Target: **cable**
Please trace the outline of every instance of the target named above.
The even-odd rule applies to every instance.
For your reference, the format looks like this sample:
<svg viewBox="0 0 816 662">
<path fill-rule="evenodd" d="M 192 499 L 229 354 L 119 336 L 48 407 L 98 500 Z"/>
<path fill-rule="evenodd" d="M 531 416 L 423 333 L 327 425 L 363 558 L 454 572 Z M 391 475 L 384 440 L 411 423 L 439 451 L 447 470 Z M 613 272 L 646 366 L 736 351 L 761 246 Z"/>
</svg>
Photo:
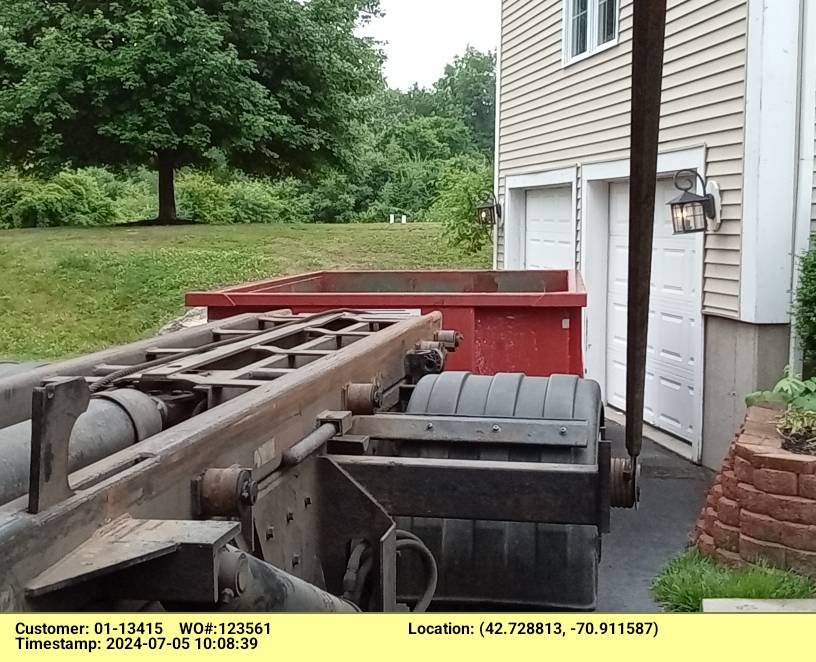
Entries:
<svg viewBox="0 0 816 662">
<path fill-rule="evenodd" d="M 343 578 L 343 584 L 344 592 L 342 596 L 343 599 L 356 602 L 355 600 L 360 582 L 359 576 L 361 571 L 361 565 L 364 556 L 369 550 L 368 542 L 361 541 L 356 544 L 351 553 L 347 564 L 347 568 Z"/>
<path fill-rule="evenodd" d="M 413 611 L 416 612 L 426 612 L 431 603 L 437 588 L 438 578 L 438 569 L 436 561 L 427 546 L 415 535 L 407 531 L 397 530 L 397 537 L 396 548 L 398 552 L 402 550 L 410 550 L 418 553 L 424 562 L 427 574 L 427 581 L 425 591 L 415 605 Z"/>
</svg>

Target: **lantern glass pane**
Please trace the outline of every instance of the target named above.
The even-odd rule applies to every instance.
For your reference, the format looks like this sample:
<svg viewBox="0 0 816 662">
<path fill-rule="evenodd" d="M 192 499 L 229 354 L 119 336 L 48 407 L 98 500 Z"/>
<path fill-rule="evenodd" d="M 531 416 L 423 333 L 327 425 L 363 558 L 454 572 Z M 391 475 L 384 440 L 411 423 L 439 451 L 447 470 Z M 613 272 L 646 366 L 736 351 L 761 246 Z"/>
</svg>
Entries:
<svg viewBox="0 0 816 662">
<path fill-rule="evenodd" d="M 683 213 L 683 205 L 677 204 L 671 204 L 671 210 L 673 229 L 675 234 L 680 234 L 684 232 Z"/>
<path fill-rule="evenodd" d="M 703 206 L 700 202 L 692 202 L 684 205 L 684 220 L 686 225 L 685 232 L 696 232 L 704 230 L 706 226 L 705 223 L 706 219 Z"/>
<path fill-rule="evenodd" d="M 695 202 L 676 203 L 671 205 L 671 210 L 673 227 L 675 234 L 680 234 L 703 231 L 706 229 L 706 218 L 703 206 L 700 202 L 694 201 Z"/>
</svg>

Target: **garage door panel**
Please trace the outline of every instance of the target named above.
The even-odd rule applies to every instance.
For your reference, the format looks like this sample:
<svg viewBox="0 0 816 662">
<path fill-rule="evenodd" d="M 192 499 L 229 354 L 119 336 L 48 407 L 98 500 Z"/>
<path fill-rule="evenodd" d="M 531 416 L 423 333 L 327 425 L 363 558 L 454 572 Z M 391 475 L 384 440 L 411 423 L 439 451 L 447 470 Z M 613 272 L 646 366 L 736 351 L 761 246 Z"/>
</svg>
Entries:
<svg viewBox="0 0 816 662">
<path fill-rule="evenodd" d="M 526 250 L 525 267 L 529 269 L 571 269 L 575 267 L 572 202 L 572 187 L 556 187 L 526 191 L 526 240 L 525 244 Z"/>
<path fill-rule="evenodd" d="M 675 196 L 671 183 L 660 182 L 657 192 L 655 235 L 652 257 L 652 274 L 647 355 L 644 421 L 692 442 L 695 437 L 696 408 L 700 406 L 697 390 L 696 354 L 700 345 L 700 310 L 697 265 L 697 245 L 694 237 L 673 235 L 668 209 L 663 203 Z M 607 342 L 607 400 L 613 406 L 625 408 L 628 248 L 628 184 L 610 184 L 610 235 L 608 271 Z"/>
</svg>

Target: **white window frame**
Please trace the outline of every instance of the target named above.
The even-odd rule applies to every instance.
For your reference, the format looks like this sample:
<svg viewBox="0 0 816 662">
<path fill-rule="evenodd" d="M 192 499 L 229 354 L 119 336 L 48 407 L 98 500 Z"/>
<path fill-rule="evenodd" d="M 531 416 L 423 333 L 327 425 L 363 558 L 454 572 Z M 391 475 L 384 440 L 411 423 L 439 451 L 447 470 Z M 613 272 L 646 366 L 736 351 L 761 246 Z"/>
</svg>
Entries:
<svg viewBox="0 0 816 662">
<path fill-rule="evenodd" d="M 614 21 L 615 31 L 613 39 L 598 45 L 597 15 L 599 7 L 599 0 L 587 0 L 587 48 L 585 52 L 572 57 L 572 6 L 573 0 L 563 0 L 562 21 L 562 62 L 564 67 L 583 60 L 593 55 L 613 47 L 619 44 L 621 0 L 616 0 L 616 16 Z"/>
</svg>

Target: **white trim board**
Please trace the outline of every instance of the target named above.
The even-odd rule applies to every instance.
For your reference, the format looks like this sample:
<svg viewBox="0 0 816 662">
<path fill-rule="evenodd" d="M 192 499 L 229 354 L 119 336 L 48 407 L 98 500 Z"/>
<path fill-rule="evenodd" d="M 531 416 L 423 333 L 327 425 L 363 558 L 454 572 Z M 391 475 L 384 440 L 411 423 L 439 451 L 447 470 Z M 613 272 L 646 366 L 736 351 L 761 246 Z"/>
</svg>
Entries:
<svg viewBox="0 0 816 662">
<path fill-rule="evenodd" d="M 740 320 L 754 324 L 790 322 L 790 297 L 783 295 L 791 289 L 795 206 L 799 108 L 798 102 L 800 41 L 803 1 L 799 0 L 748 0 L 748 16 L 745 93 L 744 154 L 740 289 Z"/>
<path fill-rule="evenodd" d="M 608 290 L 609 198 L 608 191 L 610 182 L 628 180 L 630 172 L 630 161 L 622 160 L 586 164 L 582 166 L 582 233 L 580 267 L 587 288 L 587 304 L 584 317 L 585 372 L 587 377 L 598 382 L 601 386 L 605 402 L 606 376 L 607 296 Z M 657 171 L 659 176 L 670 175 L 681 169 L 694 169 L 704 176 L 706 169 L 706 147 L 700 147 L 663 152 L 658 155 Z M 702 324 L 697 355 L 695 382 L 698 386 L 695 422 L 697 433 L 692 445 L 692 460 L 698 463 L 702 455 L 702 446 L 705 337 L 705 325 Z M 699 277 L 698 294 L 701 316 L 705 241 L 703 232 L 697 235 L 697 262 L 695 270 Z"/>
<path fill-rule="evenodd" d="M 504 216 L 505 208 L 505 196 L 500 194 L 500 176 L 501 172 L 500 163 L 501 128 L 501 93 L 503 38 L 503 31 L 499 28 L 499 42 L 496 57 L 496 77 L 494 133 L 494 180 L 493 185 L 495 199 L 499 204 Z M 498 257 L 499 236 L 500 228 L 504 227 L 504 220 L 501 218 L 496 220 L 496 224 L 493 228 L 493 270 L 499 270 Z M 504 24 L 504 3 L 502 2 L 500 8 L 500 24 Z"/>
<path fill-rule="evenodd" d="M 543 188 L 571 186 L 572 196 L 572 255 L 576 255 L 577 229 L 577 166 L 520 175 L 510 175 L 505 178 L 505 197 L 504 244 L 504 269 L 517 270 L 525 268 L 526 246 L 526 191 Z"/>
<path fill-rule="evenodd" d="M 800 87 L 799 118 L 799 132 L 797 186 L 791 292 L 797 289 L 800 278 L 797 259 L 810 248 L 811 236 L 811 216 L 812 204 L 816 203 L 813 197 L 814 149 L 816 121 L 816 3 L 806 2 L 803 9 L 804 13 L 802 24 L 799 82 Z M 801 372 L 803 367 L 803 352 L 796 333 L 791 333 L 790 357 L 789 364 L 794 367 L 794 372 Z"/>
</svg>

